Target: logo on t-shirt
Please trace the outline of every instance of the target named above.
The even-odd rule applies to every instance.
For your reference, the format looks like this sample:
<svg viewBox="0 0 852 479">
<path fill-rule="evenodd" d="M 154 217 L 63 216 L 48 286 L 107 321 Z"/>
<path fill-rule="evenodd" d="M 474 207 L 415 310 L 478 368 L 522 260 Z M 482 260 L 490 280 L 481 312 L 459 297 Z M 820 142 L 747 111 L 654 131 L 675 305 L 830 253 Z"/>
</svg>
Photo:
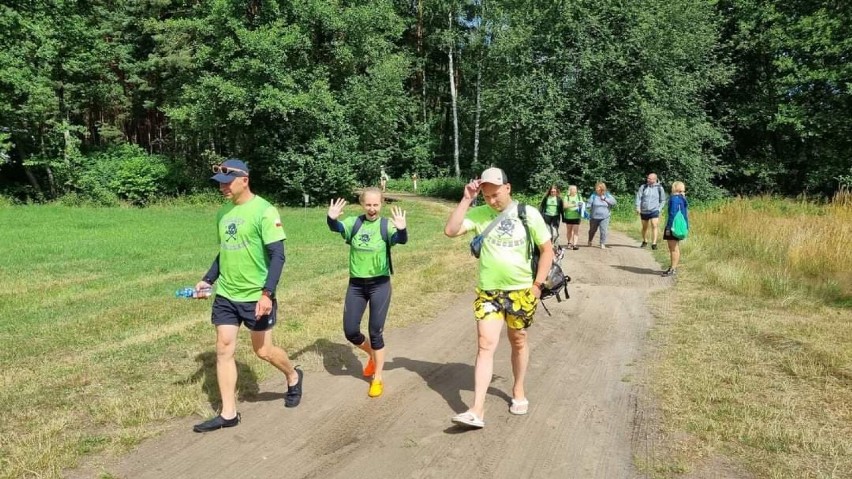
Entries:
<svg viewBox="0 0 852 479">
<path fill-rule="evenodd" d="M 518 222 L 512 219 L 506 218 L 497 225 L 495 229 L 497 234 L 489 234 L 487 239 L 488 243 L 501 248 L 512 248 L 524 244 L 526 240 L 526 235 L 516 239 L 514 237 L 515 231 L 518 226 Z"/>
<path fill-rule="evenodd" d="M 359 234 L 358 233 L 357 238 L 358 246 L 363 248 L 368 246 L 370 242 L 371 238 L 371 234 L 364 232 Z"/>
<path fill-rule="evenodd" d="M 237 227 L 236 223 L 230 223 L 226 228 L 225 232 L 226 234 L 226 242 L 233 240 L 236 241 Z"/>
<path fill-rule="evenodd" d="M 515 222 L 507 218 L 502 220 L 496 229 L 500 236 L 505 236 L 512 237 L 514 232 Z"/>
</svg>

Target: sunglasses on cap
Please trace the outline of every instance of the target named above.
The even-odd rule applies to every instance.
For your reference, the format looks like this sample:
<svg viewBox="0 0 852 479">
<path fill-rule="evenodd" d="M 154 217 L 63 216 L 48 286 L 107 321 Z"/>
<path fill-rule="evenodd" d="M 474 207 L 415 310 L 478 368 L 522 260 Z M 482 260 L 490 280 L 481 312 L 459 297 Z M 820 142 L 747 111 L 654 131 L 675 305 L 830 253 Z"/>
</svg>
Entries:
<svg viewBox="0 0 852 479">
<path fill-rule="evenodd" d="M 220 165 L 213 165 L 211 170 L 215 173 L 221 173 L 227 175 L 234 173 L 241 173 L 246 176 L 248 176 L 248 172 L 238 168 L 231 167 Z"/>
</svg>

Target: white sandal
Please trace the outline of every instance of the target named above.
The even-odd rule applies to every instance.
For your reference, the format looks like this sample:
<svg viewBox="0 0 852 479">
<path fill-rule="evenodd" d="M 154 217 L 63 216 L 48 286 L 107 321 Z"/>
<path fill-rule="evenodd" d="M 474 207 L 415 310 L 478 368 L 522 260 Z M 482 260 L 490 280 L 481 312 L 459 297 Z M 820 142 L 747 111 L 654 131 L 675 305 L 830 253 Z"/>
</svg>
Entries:
<svg viewBox="0 0 852 479">
<path fill-rule="evenodd" d="M 520 400 L 512 399 L 510 407 L 509 412 L 515 415 L 524 415 L 528 413 L 529 403 L 527 399 Z"/>
</svg>

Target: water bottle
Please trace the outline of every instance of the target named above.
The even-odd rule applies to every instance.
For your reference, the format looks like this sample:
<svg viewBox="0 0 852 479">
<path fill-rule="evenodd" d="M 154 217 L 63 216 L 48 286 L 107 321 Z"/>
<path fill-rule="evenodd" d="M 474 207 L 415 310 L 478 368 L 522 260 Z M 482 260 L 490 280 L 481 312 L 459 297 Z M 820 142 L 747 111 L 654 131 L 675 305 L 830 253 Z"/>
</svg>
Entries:
<svg viewBox="0 0 852 479">
<path fill-rule="evenodd" d="M 210 287 L 205 287 L 197 290 L 193 287 L 184 287 L 177 290 L 175 294 L 176 298 L 190 298 L 201 299 L 208 298 L 212 292 Z"/>
</svg>

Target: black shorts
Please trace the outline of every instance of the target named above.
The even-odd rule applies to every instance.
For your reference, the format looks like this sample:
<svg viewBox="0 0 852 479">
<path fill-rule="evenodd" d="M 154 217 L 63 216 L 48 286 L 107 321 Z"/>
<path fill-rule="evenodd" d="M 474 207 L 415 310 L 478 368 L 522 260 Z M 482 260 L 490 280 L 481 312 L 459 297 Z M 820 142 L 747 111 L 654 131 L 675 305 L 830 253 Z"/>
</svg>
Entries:
<svg viewBox="0 0 852 479">
<path fill-rule="evenodd" d="M 246 328 L 252 331 L 265 331 L 271 329 L 275 324 L 277 317 L 277 300 L 272 299 L 272 309 L 271 313 L 258 319 L 255 316 L 255 312 L 256 302 L 235 302 L 221 296 L 217 295 L 213 301 L 211 322 L 215 325 L 232 325 L 239 326 L 244 323 Z"/>
<path fill-rule="evenodd" d="M 664 231 L 663 239 L 666 240 L 671 240 L 680 241 L 680 239 L 673 236 L 671 230 L 672 229 L 666 228 Z"/>
<path fill-rule="evenodd" d="M 581 221 L 581 219 L 579 218 L 571 219 L 567 219 L 563 218 L 563 222 L 566 224 L 573 225 L 579 225 Z"/>
<path fill-rule="evenodd" d="M 645 221 L 656 218 L 659 218 L 660 215 L 660 211 L 655 211 L 650 213 L 644 214 L 646 213 L 641 213 L 640 216 L 641 220 Z"/>
</svg>

